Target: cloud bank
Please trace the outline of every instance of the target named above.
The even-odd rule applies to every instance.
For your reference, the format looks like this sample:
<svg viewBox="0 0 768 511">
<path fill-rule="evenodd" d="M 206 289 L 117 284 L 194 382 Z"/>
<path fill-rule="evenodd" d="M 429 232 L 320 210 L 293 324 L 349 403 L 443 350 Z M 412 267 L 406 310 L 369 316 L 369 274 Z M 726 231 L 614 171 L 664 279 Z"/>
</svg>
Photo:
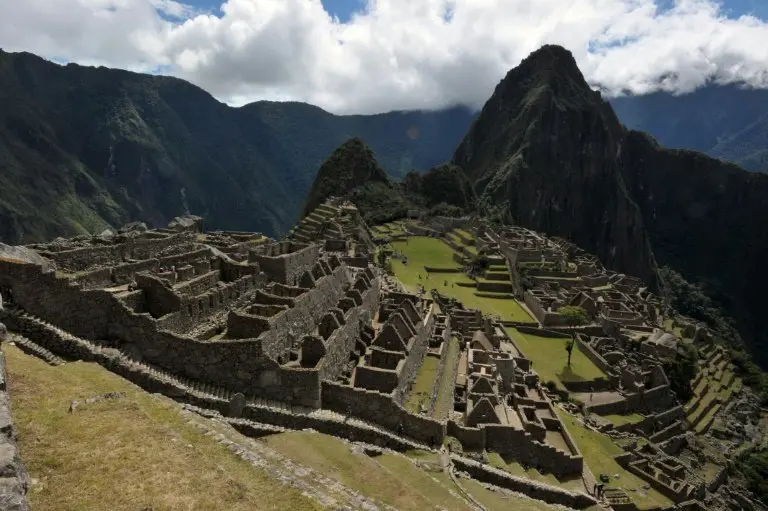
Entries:
<svg viewBox="0 0 768 511">
<path fill-rule="evenodd" d="M 768 88 L 768 23 L 753 17 L 727 18 L 718 3 L 710 0 L 677 0 L 671 8 L 663 8 L 658 0 L 369 0 L 366 9 L 343 24 L 329 15 L 318 0 L 227 0 L 218 12 L 202 12 L 175 0 L 0 0 L 0 46 L 7 51 L 28 51 L 53 59 L 175 75 L 197 84 L 222 100 L 235 105 L 261 99 L 306 101 L 336 113 L 372 113 L 400 109 L 433 109 L 459 104 L 480 107 L 501 78 L 532 51 L 546 43 L 561 44 L 572 51 L 586 78 L 612 95 L 629 92 L 641 94 L 656 90 L 688 92 L 712 80 L 722 83 L 741 82 Z"/>
</svg>

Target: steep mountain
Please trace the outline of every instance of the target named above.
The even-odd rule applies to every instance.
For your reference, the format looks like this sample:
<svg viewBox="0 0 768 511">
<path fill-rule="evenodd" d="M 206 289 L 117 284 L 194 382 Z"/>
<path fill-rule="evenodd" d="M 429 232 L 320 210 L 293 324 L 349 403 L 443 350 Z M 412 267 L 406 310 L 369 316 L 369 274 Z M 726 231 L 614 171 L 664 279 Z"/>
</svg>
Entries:
<svg viewBox="0 0 768 511">
<path fill-rule="evenodd" d="M 307 216 L 317 207 L 330 197 L 348 198 L 354 202 L 366 222 L 374 223 L 383 222 L 406 215 L 408 206 L 399 185 L 393 182 L 377 162 L 371 149 L 360 138 L 352 138 L 336 149 L 320 168 L 308 196 L 302 215 Z"/>
<path fill-rule="evenodd" d="M 665 147 L 696 150 L 737 164 L 748 170 L 768 172 L 768 90 L 747 88 L 741 84 L 718 85 L 712 84 L 698 89 L 692 93 L 680 95 L 661 92 L 640 96 L 625 96 L 612 99 L 611 103 L 619 118 L 627 127 L 650 133 Z"/>
<path fill-rule="evenodd" d="M 260 230 L 272 235 L 280 234 L 295 222 L 315 173 L 329 153 L 350 137 L 361 136 L 371 145 L 385 169 L 398 178 L 415 168 L 425 170 L 446 160 L 474 115 L 461 107 L 441 112 L 397 112 L 373 116 L 336 116 L 307 104 L 260 102 L 238 108 L 228 107 L 193 85 L 178 79 L 75 65 L 60 66 L 26 53 L 11 54 L 0 51 L 0 240 L 17 243 L 85 232 L 97 232 L 135 219 L 159 225 L 186 211 L 205 216 L 211 228 Z"/>
<path fill-rule="evenodd" d="M 588 87 L 571 54 L 560 47 L 546 46 L 532 54 L 502 80 L 454 155 L 453 162 L 464 169 L 475 184 L 481 203 L 499 205 L 511 220 L 531 228 L 567 238 L 595 253 L 608 265 L 638 276 L 649 282 L 655 282 L 655 264 L 640 210 L 632 200 L 623 182 L 617 157 L 623 136 L 621 125 L 608 104 Z"/>
<path fill-rule="evenodd" d="M 693 151 L 664 149 L 645 134 L 623 128 L 609 104 L 585 82 L 571 54 L 561 47 L 547 46 L 533 53 L 503 79 L 454 155 L 453 162 L 464 169 L 476 187 L 481 205 L 489 209 L 501 204 L 499 213 L 526 226 L 568 238 L 597 254 L 609 266 L 662 284 L 655 276 L 656 265 L 670 266 L 692 282 L 700 284 L 737 322 L 738 329 L 762 364 L 768 363 L 768 317 L 763 313 L 767 305 L 768 269 L 760 259 L 768 250 L 768 175 L 748 172 L 738 167 Z"/>
</svg>

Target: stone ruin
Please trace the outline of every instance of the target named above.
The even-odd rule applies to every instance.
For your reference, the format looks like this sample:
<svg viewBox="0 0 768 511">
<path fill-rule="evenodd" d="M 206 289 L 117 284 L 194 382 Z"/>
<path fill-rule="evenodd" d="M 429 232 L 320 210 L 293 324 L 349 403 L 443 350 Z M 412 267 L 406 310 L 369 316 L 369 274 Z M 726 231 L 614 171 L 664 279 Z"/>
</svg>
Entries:
<svg viewBox="0 0 768 511">
<path fill-rule="evenodd" d="M 570 397 L 584 404 L 565 406 L 576 414 L 583 412 L 585 425 L 621 440 L 642 439 L 644 444 L 632 443 L 615 460 L 683 509 L 759 508 L 744 492 L 728 485 L 724 460 L 710 458 L 706 471 L 700 463 L 675 460 L 675 456 L 686 456 L 683 451 L 670 451 L 685 438 L 726 439 L 712 442 L 712 450 L 735 449 L 745 441 L 743 429 L 756 436 L 756 420 L 745 421 L 746 427 L 738 425 L 724 412 L 739 410 L 741 418 L 755 414 L 760 407 L 745 397 L 727 366 L 729 361 L 723 350 L 713 345 L 706 328 L 678 315 L 639 279 L 606 269 L 597 259 L 566 240 L 548 237 L 521 227 L 509 226 L 496 230 L 486 225 L 464 222 L 458 226 L 476 233 L 474 244 L 492 266 L 480 276 L 493 284 L 496 296 L 511 290 L 535 319 L 533 323 L 485 318 L 477 310 L 465 310 L 462 304 L 433 291 L 433 298 L 449 316 L 455 332 L 460 333 L 468 348 L 457 375 L 452 434 L 471 444 L 470 435 L 460 428 L 486 423 L 520 427 L 535 438 L 543 429 L 553 445 L 569 446 L 567 432 L 564 442 L 552 436 L 559 428 L 550 417 L 547 393 L 558 399 L 566 393 L 542 389 L 531 363 L 502 327 L 515 327 L 521 332 L 544 337 L 574 338 L 577 348 L 606 375 L 590 381 L 562 381 Z M 686 344 L 699 352 L 699 370 L 692 384 L 697 393 L 689 403 L 679 403 L 663 368 L 664 361 L 676 357 Z M 587 323 L 574 328 L 558 310 L 565 306 L 580 306 L 587 314 Z M 625 492 L 612 488 L 605 500 L 616 509 L 637 509 Z M 416 230 L 425 235 L 443 238 L 451 247 L 454 225 L 444 228 L 434 223 Z M 615 426 L 601 416 L 640 414 L 641 420 Z M 514 370 L 508 370 L 507 356 L 513 361 Z M 499 283 L 491 275 L 503 276 L 507 280 Z M 703 377 L 708 377 L 710 391 L 708 395 Z M 497 270 L 506 265 L 507 273 Z"/>
<path fill-rule="evenodd" d="M 399 291 L 384 283 L 382 271 L 374 266 L 371 235 L 353 205 L 331 202 L 321 206 L 282 240 L 272 240 L 258 233 L 206 231 L 201 218 L 182 218 L 159 230 L 136 224 L 107 235 L 77 237 L 23 247 L 46 262 L 0 258 L 0 290 L 6 306 L 0 314 L 19 348 L 55 364 L 77 359 L 96 362 L 144 388 L 225 418 L 244 433 L 259 435 L 280 428 L 312 430 L 398 450 L 439 448 L 448 435 L 466 435 L 470 442 L 558 473 L 580 473 L 584 462 L 543 395 L 526 394 L 531 381 L 522 358 L 519 366 L 495 331 L 486 342 L 478 339 L 461 367 L 467 374 L 466 415 L 437 418 L 407 410 L 404 406 L 425 356 L 441 360 L 440 371 L 456 372 L 459 368 L 444 363 L 453 331 L 451 314 L 439 313 L 432 299 Z M 478 479 L 535 495 L 548 502 L 582 509 L 595 503 L 589 496 L 514 478 L 456 453 L 451 458 Z M 563 445 L 550 443 L 554 434 L 561 435 Z"/>
<path fill-rule="evenodd" d="M 182 217 L 161 230 L 135 224 L 111 233 L 8 248 L 0 258 L 0 316 L 20 348 L 57 365 L 71 359 L 94 361 L 147 389 L 223 417 L 246 434 L 262 435 L 284 428 L 313 430 L 398 450 L 439 448 L 449 436 L 461 442 L 464 453 L 451 453 L 452 463 L 477 479 L 535 496 L 551 503 L 582 509 L 595 503 L 591 497 L 516 478 L 471 458 L 486 452 L 562 477 L 583 473 L 583 456 L 554 408 L 561 396 L 545 388 L 531 362 L 507 332 L 507 326 L 546 337 L 574 338 L 579 349 L 607 376 L 589 381 L 564 382 L 566 389 L 584 403 L 585 425 L 622 438 L 641 438 L 651 443 L 630 445 L 616 461 L 685 509 L 723 484 L 699 479 L 694 465 L 670 457 L 687 433 L 686 415 L 692 406 L 678 404 L 661 364 L 685 343 L 708 343 L 705 330 L 671 314 L 669 308 L 637 279 L 605 269 L 597 260 L 568 242 L 514 226 L 496 230 L 468 219 L 437 219 L 406 225 L 406 233 L 442 237 L 457 250 L 457 265 L 479 252 L 491 265 L 475 283 L 478 292 L 519 298 L 536 321 L 514 322 L 486 316 L 434 291 L 431 298 L 409 293 L 375 266 L 373 237 L 354 206 L 334 198 L 307 216 L 285 237 L 276 241 L 256 232 L 206 231 L 200 217 Z M 428 357 L 436 359 L 437 371 L 430 395 L 416 413 L 405 408 L 420 369 Z M 588 324 L 573 328 L 557 310 L 567 305 L 584 308 Z M 641 422 L 614 427 L 600 420 L 600 415 L 644 413 Z M 633 508 L 621 491 L 606 495 L 616 509 Z M 460 226 L 474 233 L 474 238 L 447 236 L 446 231 Z M 705 349 L 708 363 L 723 373 L 719 357 Z M 442 394 L 438 381 L 452 382 Z"/>
</svg>

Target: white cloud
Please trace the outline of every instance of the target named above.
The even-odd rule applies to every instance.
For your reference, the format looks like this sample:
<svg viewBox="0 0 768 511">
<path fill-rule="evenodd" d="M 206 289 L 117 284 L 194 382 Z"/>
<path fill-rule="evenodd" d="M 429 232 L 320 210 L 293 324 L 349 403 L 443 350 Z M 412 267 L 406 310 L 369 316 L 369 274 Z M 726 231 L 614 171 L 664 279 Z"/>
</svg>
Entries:
<svg viewBox="0 0 768 511">
<path fill-rule="evenodd" d="M 728 19 L 713 0 L 678 0 L 672 9 L 661 11 L 654 0 L 369 0 L 366 10 L 344 24 L 326 13 L 319 0 L 227 0 L 218 15 L 200 12 L 175 0 L 0 0 L 0 46 L 9 51 L 30 51 L 47 57 L 145 71 L 161 68 L 196 83 L 224 101 L 238 104 L 258 99 L 303 100 L 340 113 L 367 113 L 398 109 L 437 108 L 457 103 L 481 106 L 503 75 L 534 49 L 546 43 L 561 44 L 572 51 L 586 77 L 615 94 L 623 90 L 642 93 L 660 88 L 678 92 L 689 91 L 713 78 L 721 82 L 744 81 L 757 86 L 768 86 L 768 24 L 755 18 Z"/>
</svg>

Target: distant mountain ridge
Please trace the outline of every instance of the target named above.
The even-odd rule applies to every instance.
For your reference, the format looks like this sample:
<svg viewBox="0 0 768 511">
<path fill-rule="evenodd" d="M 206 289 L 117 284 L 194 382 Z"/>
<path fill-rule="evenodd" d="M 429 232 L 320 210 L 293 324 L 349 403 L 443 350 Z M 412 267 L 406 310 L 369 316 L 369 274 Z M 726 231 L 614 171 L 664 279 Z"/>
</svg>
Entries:
<svg viewBox="0 0 768 511">
<path fill-rule="evenodd" d="M 629 96 L 614 98 L 610 101 L 619 118 L 627 127 L 650 133 L 665 147 L 696 150 L 721 159 L 735 163 L 750 171 L 768 172 L 768 90 L 747 88 L 741 84 L 717 85 L 711 84 L 685 95 L 675 95 L 660 92 L 642 96 Z"/>
<path fill-rule="evenodd" d="M 273 236 L 283 233 L 297 220 L 305 196 L 321 163 L 336 147 L 351 137 L 362 137 L 373 148 L 382 167 L 397 179 L 414 169 L 425 170 L 446 160 L 465 132 L 475 114 L 459 107 L 441 112 L 399 112 L 370 116 L 336 116 L 308 104 L 260 102 L 237 108 L 226 107 L 200 88 L 175 78 L 137 74 L 121 70 L 54 64 L 28 53 L 0 53 L 0 240 L 12 243 L 30 242 L 64 235 L 99 232 L 135 219 L 162 226 L 170 219 L 187 211 L 206 216 L 209 227 L 261 231 Z"/>
</svg>

